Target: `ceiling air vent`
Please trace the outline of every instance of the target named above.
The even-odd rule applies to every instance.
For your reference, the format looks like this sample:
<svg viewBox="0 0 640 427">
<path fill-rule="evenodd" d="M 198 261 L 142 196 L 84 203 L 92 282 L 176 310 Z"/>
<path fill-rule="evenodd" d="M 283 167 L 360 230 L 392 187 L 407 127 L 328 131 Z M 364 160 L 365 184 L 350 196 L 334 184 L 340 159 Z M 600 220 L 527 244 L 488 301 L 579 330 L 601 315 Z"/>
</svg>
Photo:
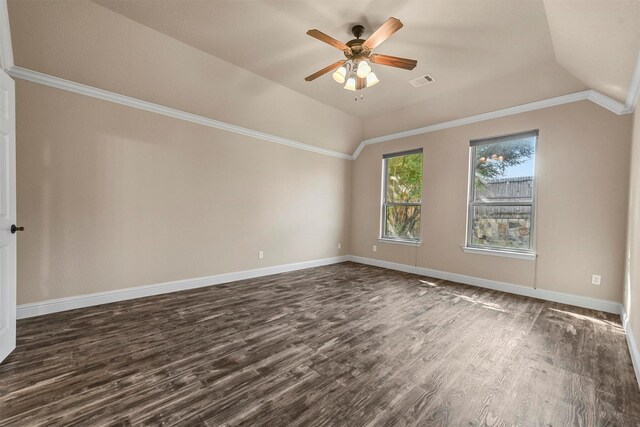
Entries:
<svg viewBox="0 0 640 427">
<path fill-rule="evenodd" d="M 410 84 L 415 87 L 420 87 L 429 84 L 433 83 L 435 80 L 433 77 L 427 74 L 428 75 L 425 75 L 409 81 Z"/>
</svg>

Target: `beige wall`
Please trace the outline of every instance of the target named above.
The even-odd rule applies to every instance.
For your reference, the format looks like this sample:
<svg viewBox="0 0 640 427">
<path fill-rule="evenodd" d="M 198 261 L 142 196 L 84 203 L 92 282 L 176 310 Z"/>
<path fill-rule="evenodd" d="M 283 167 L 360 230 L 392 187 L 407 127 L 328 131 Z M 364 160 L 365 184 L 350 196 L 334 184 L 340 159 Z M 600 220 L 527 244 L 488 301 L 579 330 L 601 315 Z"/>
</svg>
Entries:
<svg viewBox="0 0 640 427">
<path fill-rule="evenodd" d="M 30 231 L 20 236 L 18 255 L 18 304 L 335 256 L 348 253 L 349 162 L 201 126 L 17 80 L 17 153 L 19 221 Z M 351 153 L 362 137 L 362 121 L 189 46 L 88 1 L 37 1 L 9 1 L 10 24 L 16 65 L 104 89 L 328 149 Z M 263 260 L 256 259 L 258 250 L 266 252 Z"/>
<path fill-rule="evenodd" d="M 23 81 L 17 79 L 17 163 L 18 219 L 27 231 L 18 237 L 18 304 L 50 299 L 336 256 L 348 253 L 349 161 L 334 158 L 238 135 Z M 263 261 L 256 258 L 259 250 L 266 252 Z"/>
<path fill-rule="evenodd" d="M 628 163 L 631 135 L 631 117 L 615 115 L 587 101 L 584 101 L 368 146 L 354 162 L 352 176 L 352 198 L 351 253 L 357 255 L 527 286 L 615 301 L 622 301 L 625 240 L 627 211 Z M 465 253 L 461 249 L 465 242 L 466 208 L 468 176 L 469 140 L 512 133 L 533 129 L 540 129 L 537 156 L 537 210 L 535 236 L 537 244 L 538 261 L 531 261 Z M 423 146 L 424 152 L 423 214 L 422 226 L 423 244 L 418 248 L 378 242 L 380 217 L 381 158 L 384 154 Z M 601 274 L 602 286 L 591 286 L 591 274 Z M 377 252 L 372 251 L 372 245 L 377 245 Z"/>
<path fill-rule="evenodd" d="M 626 264 L 625 279 L 625 299 L 624 304 L 625 310 L 628 315 L 631 328 L 634 333 L 635 342 L 640 344 L 640 112 L 637 107 L 634 116 L 631 162 L 631 172 L 629 194 L 629 210 L 627 242 Z"/>
<path fill-rule="evenodd" d="M 169 37 L 87 0 L 41 0 L 23 1 L 9 0 L 9 15 L 15 63 L 19 66 L 140 99 L 325 148 L 351 154 L 362 138 L 362 122 L 354 117 Z"/>
</svg>

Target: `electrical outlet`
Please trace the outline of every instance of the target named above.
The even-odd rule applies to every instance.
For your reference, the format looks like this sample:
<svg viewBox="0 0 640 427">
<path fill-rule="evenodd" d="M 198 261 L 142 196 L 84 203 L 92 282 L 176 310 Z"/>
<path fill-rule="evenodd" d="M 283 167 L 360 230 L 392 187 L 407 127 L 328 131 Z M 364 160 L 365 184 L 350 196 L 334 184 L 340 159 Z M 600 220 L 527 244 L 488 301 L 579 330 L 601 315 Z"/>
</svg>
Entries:
<svg viewBox="0 0 640 427">
<path fill-rule="evenodd" d="M 596 274 L 592 275 L 592 284 L 595 285 L 601 285 L 601 276 L 599 275 L 594 275 Z"/>
<path fill-rule="evenodd" d="M 377 246 L 375 245 L 373 245 L 372 250 L 374 252 L 378 251 L 377 250 Z"/>
<path fill-rule="evenodd" d="M 264 257 L 264 253 L 263 251 L 259 251 L 258 253 L 258 257 L 259 259 L 263 259 Z"/>
<path fill-rule="evenodd" d="M 337 248 L 340 249 L 341 249 L 341 243 L 338 243 Z"/>
</svg>

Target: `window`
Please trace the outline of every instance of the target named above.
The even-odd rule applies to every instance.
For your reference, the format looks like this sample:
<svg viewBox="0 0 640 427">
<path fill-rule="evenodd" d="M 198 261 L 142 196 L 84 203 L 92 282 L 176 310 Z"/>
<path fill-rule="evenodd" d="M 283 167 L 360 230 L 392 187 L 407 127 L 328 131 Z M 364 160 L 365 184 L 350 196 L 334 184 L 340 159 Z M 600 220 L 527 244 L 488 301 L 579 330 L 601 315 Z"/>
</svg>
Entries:
<svg viewBox="0 0 640 427">
<path fill-rule="evenodd" d="M 421 199 L 422 193 L 422 168 L 423 162 L 422 149 L 406 152 L 383 155 L 383 176 L 382 227 L 381 238 L 401 241 L 416 242 L 420 240 Z"/>
<path fill-rule="evenodd" d="M 534 161 L 538 130 L 514 135 L 471 141 L 470 146 L 471 157 L 470 190 L 468 212 L 467 248 L 488 249 L 509 252 L 534 253 L 533 235 L 535 203 Z"/>
</svg>

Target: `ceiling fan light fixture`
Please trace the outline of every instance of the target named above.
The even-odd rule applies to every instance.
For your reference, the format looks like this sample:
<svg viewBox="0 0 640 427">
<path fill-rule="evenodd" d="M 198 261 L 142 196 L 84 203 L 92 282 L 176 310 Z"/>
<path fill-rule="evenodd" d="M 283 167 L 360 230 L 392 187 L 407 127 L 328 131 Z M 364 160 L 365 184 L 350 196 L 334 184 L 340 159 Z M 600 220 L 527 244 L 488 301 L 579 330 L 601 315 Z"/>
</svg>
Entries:
<svg viewBox="0 0 640 427">
<path fill-rule="evenodd" d="M 379 79 L 377 77 L 374 72 L 371 72 L 367 75 L 366 80 L 366 86 L 367 88 L 379 83 Z"/>
<path fill-rule="evenodd" d="M 352 76 L 348 78 L 346 83 L 344 87 L 344 89 L 355 91 L 356 89 L 356 80 L 354 76 Z"/>
<path fill-rule="evenodd" d="M 331 73 L 333 79 L 347 90 L 357 92 L 377 84 L 379 80 L 372 70 L 370 63 L 374 63 L 378 66 L 385 66 L 409 70 L 413 70 L 417 65 L 417 61 L 412 59 L 374 53 L 372 51 L 403 27 L 402 22 L 396 18 L 390 17 L 364 41 L 360 36 L 364 33 L 364 27 L 360 25 L 352 26 L 352 33 L 357 38 L 344 43 L 316 29 L 307 30 L 308 35 L 341 51 L 346 59 L 339 60 L 325 67 L 306 77 L 306 81 L 310 82 L 326 74 Z"/>
<path fill-rule="evenodd" d="M 345 82 L 345 81 L 347 70 L 345 66 L 342 66 L 335 71 L 332 76 L 333 78 L 336 82 L 341 84 Z"/>
<path fill-rule="evenodd" d="M 363 60 L 358 63 L 357 70 L 357 76 L 361 78 L 365 78 L 372 72 L 371 68 L 367 62 Z"/>
</svg>

